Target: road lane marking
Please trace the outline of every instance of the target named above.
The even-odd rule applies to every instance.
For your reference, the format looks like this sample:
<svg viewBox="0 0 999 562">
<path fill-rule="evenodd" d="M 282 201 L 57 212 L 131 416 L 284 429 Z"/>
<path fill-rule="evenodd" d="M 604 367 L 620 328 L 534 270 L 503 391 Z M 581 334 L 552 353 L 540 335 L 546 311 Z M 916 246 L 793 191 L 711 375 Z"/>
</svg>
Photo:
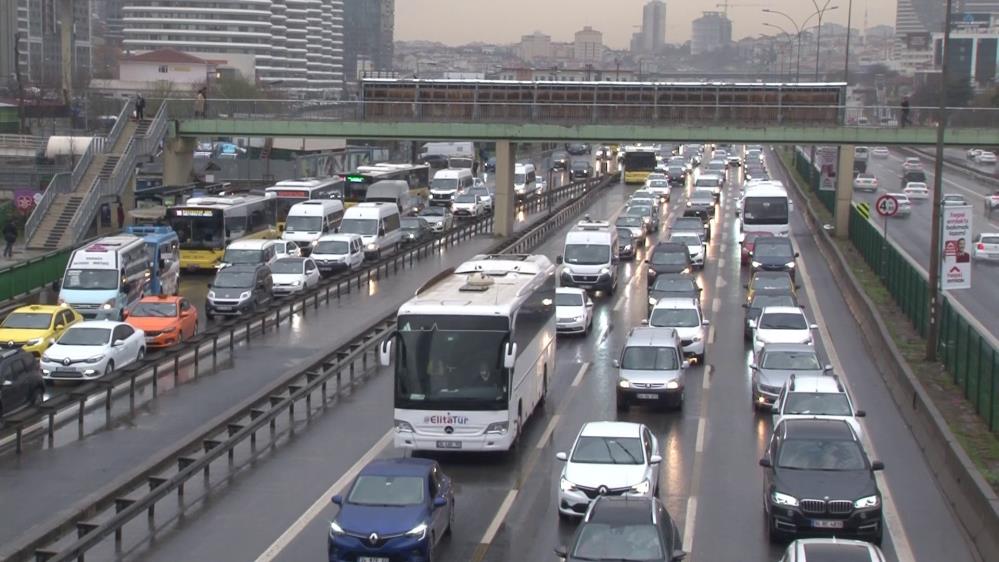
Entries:
<svg viewBox="0 0 999 562">
<path fill-rule="evenodd" d="M 704 449 L 704 441 L 705 435 L 706 421 L 707 421 L 705 417 L 701 417 L 698 422 L 697 434 L 695 444 L 695 453 L 703 453 Z"/>
<path fill-rule="evenodd" d="M 590 364 L 589 362 L 584 362 L 581 366 L 571 384 L 572 387 L 577 387 L 581 382 L 585 374 L 589 368 Z"/>
<path fill-rule="evenodd" d="M 716 314 L 720 311 L 721 306 L 721 302 L 720 297 L 716 296 L 713 300 L 712 305 L 712 311 L 715 315 Z"/>
<path fill-rule="evenodd" d="M 705 369 L 704 374 L 702 378 L 702 388 L 707 391 L 711 385 L 711 376 L 713 372 L 713 365 L 708 365 Z"/>
<path fill-rule="evenodd" d="M 708 344 L 714 344 L 715 342 L 715 326 L 713 325 L 709 327 Z"/>
<path fill-rule="evenodd" d="M 684 528 L 682 548 L 688 555 L 688 561 L 692 552 L 692 546 L 694 535 L 694 522 L 696 518 L 697 506 L 697 496 L 691 496 L 687 502 L 686 514 L 684 524 Z"/>
<path fill-rule="evenodd" d="M 285 548 L 302 533 L 307 526 L 330 504 L 330 500 L 333 495 L 341 493 L 354 479 L 357 475 L 369 462 L 382 453 L 392 441 L 394 430 L 390 429 L 345 473 L 329 488 L 283 533 L 261 555 L 257 557 L 255 562 L 270 562 L 276 559 Z"/>
<path fill-rule="evenodd" d="M 882 495 L 884 524 L 894 546 L 897 558 L 901 562 L 911 562 L 915 560 L 907 534 L 902 524 L 888 484 L 882 472 L 875 472 L 875 477 Z M 837 352 L 834 341 L 828 331 L 817 293 L 812 283 L 805 260 L 799 262 L 802 279 L 811 301 L 813 314 L 828 355 L 835 372 L 841 374 L 840 378 L 844 383 L 851 396 L 856 396 L 845 373 Z M 869 455 L 873 458 L 877 458 L 877 454 L 873 444 L 870 440 L 864 419 L 859 421 L 865 427 L 861 439 Z"/>
<path fill-rule="evenodd" d="M 490 545 L 494 539 L 500 527 L 513 505 L 518 493 L 518 489 L 513 489 L 508 492 L 495 516 L 486 530 L 480 542 L 480 545 Z"/>
<path fill-rule="evenodd" d="M 549 422 L 544 431 L 539 441 L 536 445 L 536 449 L 541 449 L 545 447 L 549 439 L 561 417 L 559 414 L 555 414 Z M 576 386 L 574 382 L 573 386 Z"/>
<path fill-rule="evenodd" d="M 618 312 L 623 308 L 624 304 L 630 300 L 630 294 L 626 294 L 621 297 L 612 309 L 616 312 Z"/>
</svg>

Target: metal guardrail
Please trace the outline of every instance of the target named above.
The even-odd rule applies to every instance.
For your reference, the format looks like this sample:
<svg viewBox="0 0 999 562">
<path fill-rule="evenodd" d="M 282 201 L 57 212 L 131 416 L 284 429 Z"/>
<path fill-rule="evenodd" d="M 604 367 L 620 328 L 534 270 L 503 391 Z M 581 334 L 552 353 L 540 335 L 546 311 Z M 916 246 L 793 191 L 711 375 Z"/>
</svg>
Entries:
<svg viewBox="0 0 999 562">
<path fill-rule="evenodd" d="M 46 138 L 41 136 L 27 135 L 0 134 L 0 148 L 8 148 L 25 149 L 40 150 L 46 145 Z"/>
<path fill-rule="evenodd" d="M 125 104 L 120 111 L 113 127 L 107 136 L 107 148 L 113 148 L 121 136 L 135 111 L 135 102 L 130 99 Z"/>
<path fill-rule="evenodd" d="M 182 502 L 185 483 L 200 474 L 207 480 L 210 476 L 211 464 L 226 454 L 230 463 L 234 462 L 235 448 L 248 441 L 255 450 L 259 433 L 268 426 L 273 439 L 278 417 L 286 413 L 294 420 L 297 404 L 304 401 L 306 413 L 311 412 L 313 395 L 319 390 L 323 406 L 364 380 L 375 361 L 375 348 L 393 328 L 395 312 L 369 326 L 350 342 L 332 351 L 322 352 L 308 361 L 307 366 L 284 373 L 271 384 L 218 418 L 223 420 L 199 429 L 193 439 L 159 455 L 109 490 L 102 492 L 101 497 L 71 514 L 54 527 L 18 545 L 8 560 L 64 561 L 83 558 L 86 552 L 113 535 L 117 550 L 122 546 L 124 525 L 145 514 L 152 525 L 157 502 L 175 492 Z M 266 331 L 266 319 L 273 314 L 277 323 L 286 305 L 289 317 L 298 308 L 301 314 L 307 314 L 309 301 L 316 310 L 322 294 L 328 300 L 332 289 L 338 298 L 343 284 L 349 289 L 351 283 L 392 268 L 396 270 L 408 258 L 411 264 L 415 252 L 443 249 L 441 242 L 446 238 L 459 239 L 490 230 L 491 217 L 484 217 L 413 249 L 385 259 L 361 274 L 345 274 L 306 294 L 246 321 L 245 334 L 249 340 L 252 324 L 259 322 Z M 490 252 L 520 253 L 543 239 L 556 227 L 549 224 L 566 224 L 603 187 L 610 183 L 611 175 L 566 185 L 556 190 L 560 195 L 573 197 L 550 213 L 547 220 L 510 240 L 499 242 Z M 235 326 L 227 325 L 221 329 L 227 339 L 230 353 L 235 340 Z M 530 208 L 539 209 L 550 201 L 546 195 L 524 202 Z M 217 355 L 219 334 L 213 334 L 211 348 L 213 364 Z M 130 380 L 134 388 L 137 368 L 116 377 Z M 198 352 L 206 343 L 203 335 L 196 344 Z M 69 544 L 64 541 L 74 532 L 77 538 Z M 196 375 L 199 355 L 196 351 L 194 356 Z M 330 384 L 335 384 L 333 396 L 328 392 Z M 141 489 L 141 498 L 129 497 Z M 57 543 L 62 545 L 51 549 L 45 547 Z"/>
</svg>

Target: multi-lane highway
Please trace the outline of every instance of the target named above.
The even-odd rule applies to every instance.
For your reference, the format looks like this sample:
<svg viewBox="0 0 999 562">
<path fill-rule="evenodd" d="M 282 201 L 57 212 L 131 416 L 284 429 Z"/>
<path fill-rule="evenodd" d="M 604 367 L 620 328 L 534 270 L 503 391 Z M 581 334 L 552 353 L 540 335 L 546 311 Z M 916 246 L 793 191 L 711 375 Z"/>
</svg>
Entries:
<svg viewBox="0 0 999 562">
<path fill-rule="evenodd" d="M 742 332 L 745 273 L 740 267 L 738 237 L 732 222 L 739 188 L 733 173 L 715 221 L 706 267 L 699 275 L 705 314 L 710 320 L 708 364 L 689 371 L 685 406 L 681 413 L 636 408 L 618 415 L 614 403 L 616 375 L 612 365 L 630 328 L 639 324 L 648 311 L 642 252 L 623 268 L 625 283 L 613 297 L 598 297 L 594 328 L 589 336 L 558 338 L 558 369 L 545 404 L 529 422 L 517 449 L 505 455 L 434 455 L 457 485 L 455 531 L 438 554 L 443 561 L 537 561 L 554 559 L 552 548 L 568 541 L 576 525 L 558 521 L 555 496 L 561 466 L 554 453 L 568 449 L 583 422 L 616 418 L 645 423 L 655 432 L 663 449 L 661 497 L 682 531 L 685 546 L 694 561 L 776 561 L 784 547 L 768 543 L 762 511 L 763 483 L 758 461 L 769 439 L 770 419 L 751 409 L 748 355 Z M 191 488 L 172 516 L 158 507 L 155 540 L 150 540 L 143 520 L 132 525 L 118 558 L 136 560 L 303 560 L 324 558 L 329 523 L 337 509 L 328 502 L 370 458 L 401 455 L 391 447 L 393 376 L 384 368 L 348 399 L 316 417 L 284 429 L 286 438 L 249 459 L 237 459 L 230 479 L 216 480 L 210 490 Z M 16 517 L 9 510 L 0 528 L 0 542 L 18 535 L 157 449 L 184 435 L 273 376 L 319 348 L 331 348 L 352 336 L 352 328 L 391 312 L 424 281 L 445 266 L 456 264 L 488 246 L 489 240 L 474 240 L 420 264 L 407 275 L 389 278 L 326 309 L 323 314 L 293 319 L 291 326 L 239 350 L 231 366 L 169 392 L 135 413 L 122 413 L 116 427 L 53 447 L 29 451 L 21 459 L 0 458 L 0 504 L 26 506 Z M 791 232 L 801 256 L 801 301 L 809 318 L 819 325 L 818 345 L 869 417 L 863 421 L 869 453 L 888 467 L 879 476 L 886 514 L 885 552 L 892 561 L 975 560 L 914 439 L 897 412 L 831 276 L 802 220 L 794 219 Z M 586 211 L 593 219 L 617 216 L 633 188 L 618 185 L 607 189 Z M 535 250 L 552 258 L 561 253 L 564 228 Z M 683 204 L 685 190 L 675 189 L 660 239 Z M 115 557 L 109 544 L 87 556 L 95 560 Z"/>
<path fill-rule="evenodd" d="M 974 261 L 972 268 L 972 288 L 950 291 L 950 295 L 959 302 L 992 334 L 999 334 L 999 271 L 995 264 Z M 912 216 L 889 219 L 887 228 L 888 238 L 919 264 L 925 273 L 929 266 L 932 213 L 932 200 L 912 200 Z M 993 192 L 990 187 L 971 177 L 952 171 L 945 167 L 942 184 L 944 193 L 964 196 L 974 211 L 973 230 L 975 235 L 982 232 L 999 232 L 999 214 L 989 218 L 983 211 L 983 202 L 986 194 Z M 867 170 L 878 177 L 880 186 L 876 193 L 854 192 L 854 201 L 867 201 L 874 208 L 874 201 L 883 193 L 900 191 L 901 164 L 911 154 L 892 151 L 886 159 L 870 159 Z M 934 181 L 933 160 L 923 157 L 922 161 L 929 181 Z M 885 223 L 873 213 L 871 218 L 880 230 Z"/>
</svg>

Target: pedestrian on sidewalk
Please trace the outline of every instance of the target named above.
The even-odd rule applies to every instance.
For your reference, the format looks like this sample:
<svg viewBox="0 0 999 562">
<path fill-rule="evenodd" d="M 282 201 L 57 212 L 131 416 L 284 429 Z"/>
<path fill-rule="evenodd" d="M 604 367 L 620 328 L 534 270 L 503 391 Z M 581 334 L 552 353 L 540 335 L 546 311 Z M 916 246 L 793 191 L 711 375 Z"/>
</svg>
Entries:
<svg viewBox="0 0 999 562">
<path fill-rule="evenodd" d="M 14 244 L 17 238 L 18 232 L 17 228 L 12 220 L 8 220 L 3 229 L 3 235 L 6 243 L 3 254 L 4 258 L 12 258 Z"/>
<path fill-rule="evenodd" d="M 142 121 L 144 118 L 145 100 L 141 93 L 137 94 L 135 104 L 135 110 L 136 116 L 138 121 Z"/>
</svg>

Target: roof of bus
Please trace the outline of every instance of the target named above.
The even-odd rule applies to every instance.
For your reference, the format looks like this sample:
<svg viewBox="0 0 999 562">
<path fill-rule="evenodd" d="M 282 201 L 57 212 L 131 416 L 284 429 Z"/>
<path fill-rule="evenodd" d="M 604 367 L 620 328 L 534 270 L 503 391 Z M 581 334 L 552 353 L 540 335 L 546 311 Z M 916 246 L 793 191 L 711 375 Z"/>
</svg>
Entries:
<svg viewBox="0 0 999 562">
<path fill-rule="evenodd" d="M 145 241 L 156 244 L 178 239 L 178 236 L 174 230 L 167 226 L 139 225 L 132 225 L 125 228 L 125 232 L 132 235 L 142 237 Z"/>
<path fill-rule="evenodd" d="M 778 183 L 767 182 L 750 185 L 746 185 L 744 197 L 757 196 L 768 196 L 787 195 L 787 190 L 782 184 Z"/>
<path fill-rule="evenodd" d="M 119 250 L 132 244 L 137 241 L 141 242 L 142 238 L 129 234 L 119 234 L 117 235 L 101 238 L 92 242 L 81 248 L 85 252 L 111 252 Z"/>
<path fill-rule="evenodd" d="M 238 196 L 234 197 L 216 196 L 207 196 L 205 197 L 193 197 L 187 200 L 184 204 L 174 206 L 173 208 L 195 207 L 223 209 L 239 205 L 255 203 L 260 201 L 264 201 L 268 198 L 260 196 Z"/>
<path fill-rule="evenodd" d="M 508 316 L 556 271 L 546 256 L 534 255 L 480 255 L 461 265 L 452 273 L 431 284 L 400 308 L 399 314 L 468 315 L 487 315 Z"/>
<path fill-rule="evenodd" d="M 277 181 L 273 186 L 267 188 L 267 190 L 277 190 L 290 187 L 305 188 L 315 188 L 338 183 L 343 180 L 337 177 L 330 177 L 320 178 L 309 177 Z"/>
</svg>

